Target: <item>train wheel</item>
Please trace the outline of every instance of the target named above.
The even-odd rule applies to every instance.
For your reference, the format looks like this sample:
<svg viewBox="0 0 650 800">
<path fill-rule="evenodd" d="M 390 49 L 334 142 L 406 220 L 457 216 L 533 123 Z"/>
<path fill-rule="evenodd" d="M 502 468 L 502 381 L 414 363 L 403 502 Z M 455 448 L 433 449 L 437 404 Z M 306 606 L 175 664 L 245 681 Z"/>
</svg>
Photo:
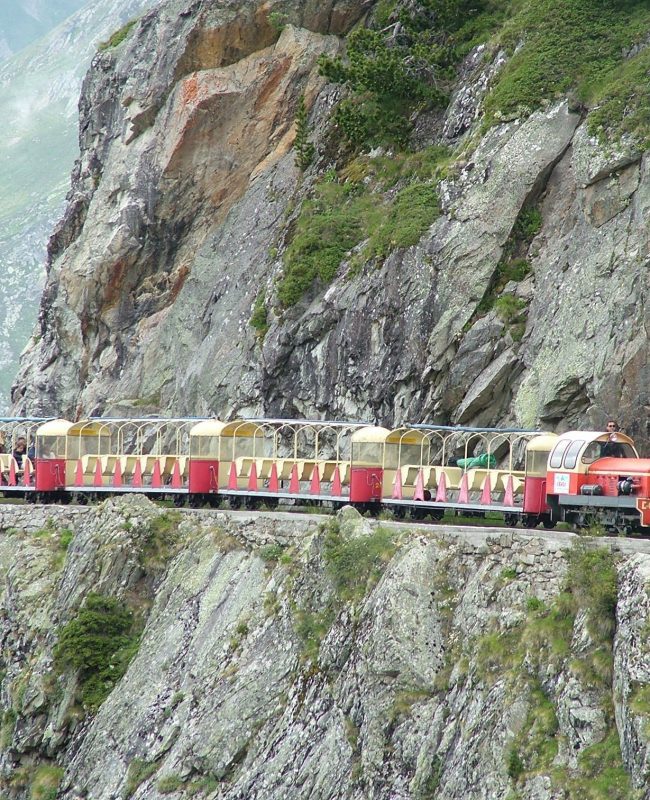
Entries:
<svg viewBox="0 0 650 800">
<path fill-rule="evenodd" d="M 87 494 L 79 493 L 77 493 L 75 497 L 76 501 L 78 505 L 84 506 L 88 504 L 89 499 Z"/>
<path fill-rule="evenodd" d="M 396 519 L 404 519 L 406 515 L 406 508 L 403 506 L 395 506 L 393 510 L 394 515 Z"/>
<path fill-rule="evenodd" d="M 186 502 L 186 497 L 183 495 L 174 495 L 173 498 L 173 505 L 177 508 L 181 508 L 185 506 Z"/>
<path fill-rule="evenodd" d="M 234 510 L 240 509 L 242 504 L 241 498 L 238 496 L 234 497 L 230 497 L 229 500 L 229 504 L 231 509 Z"/>
</svg>

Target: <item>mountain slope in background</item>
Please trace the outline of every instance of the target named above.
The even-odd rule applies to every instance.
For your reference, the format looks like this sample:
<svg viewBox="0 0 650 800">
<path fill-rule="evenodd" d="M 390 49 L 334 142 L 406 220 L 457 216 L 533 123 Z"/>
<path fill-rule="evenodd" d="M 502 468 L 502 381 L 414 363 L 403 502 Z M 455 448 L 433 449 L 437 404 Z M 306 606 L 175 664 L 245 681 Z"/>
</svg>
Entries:
<svg viewBox="0 0 650 800">
<path fill-rule="evenodd" d="M 0 9 L 0 61 L 12 55 L 48 33 L 53 28 L 84 5 L 84 0 L 5 0 Z"/>
<path fill-rule="evenodd" d="M 48 236 L 61 213 L 72 167 L 78 152 L 77 136 L 78 120 L 77 103 L 82 79 L 99 42 L 106 40 L 115 29 L 155 4 L 155 0 L 114 0 L 107 2 L 92 0 L 43 38 L 0 64 L 0 116 L 5 122 L 0 148 L 0 268 L 4 277 L 0 288 L 0 412 L 6 409 L 8 392 L 16 370 L 18 355 L 29 337 L 35 321 L 44 277 L 45 248 Z M 13 28 L 7 23 L 11 9 L 0 10 L 0 22 L 3 40 L 16 45 L 27 37 L 26 28 L 19 23 L 23 16 L 46 22 L 41 3 L 22 3 Z M 66 10 L 78 8 L 78 0 L 67 0 L 49 7 L 49 19 L 59 18 Z"/>
</svg>

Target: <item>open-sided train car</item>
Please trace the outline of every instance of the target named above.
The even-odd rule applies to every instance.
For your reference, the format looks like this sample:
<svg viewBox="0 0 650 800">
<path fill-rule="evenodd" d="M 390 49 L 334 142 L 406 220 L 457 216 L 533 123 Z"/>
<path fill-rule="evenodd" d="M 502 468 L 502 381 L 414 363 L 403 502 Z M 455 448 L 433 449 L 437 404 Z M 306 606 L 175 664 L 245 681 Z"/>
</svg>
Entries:
<svg viewBox="0 0 650 800">
<path fill-rule="evenodd" d="M 608 449 L 608 433 L 576 431 L 560 435 L 526 430 L 417 425 L 392 430 L 363 423 L 274 419 L 243 419 L 225 422 L 215 419 L 178 418 L 106 419 L 94 418 L 73 423 L 60 419 L 38 420 L 0 420 L 0 435 L 5 451 L 0 457 L 4 495 L 21 495 L 32 502 L 80 502 L 111 493 L 141 492 L 158 497 L 171 497 L 178 506 L 218 505 L 225 498 L 232 507 L 275 506 L 281 501 L 339 506 L 348 502 L 363 510 L 390 509 L 397 518 L 440 518 L 448 511 L 481 516 L 493 510 L 502 513 L 507 524 L 554 526 L 560 519 L 581 526 L 598 520 L 611 530 L 630 532 L 650 529 L 650 459 L 640 459 L 630 438 L 620 434 L 615 458 Z M 31 456 L 16 460 L 12 448 L 19 437 L 26 440 Z"/>
</svg>

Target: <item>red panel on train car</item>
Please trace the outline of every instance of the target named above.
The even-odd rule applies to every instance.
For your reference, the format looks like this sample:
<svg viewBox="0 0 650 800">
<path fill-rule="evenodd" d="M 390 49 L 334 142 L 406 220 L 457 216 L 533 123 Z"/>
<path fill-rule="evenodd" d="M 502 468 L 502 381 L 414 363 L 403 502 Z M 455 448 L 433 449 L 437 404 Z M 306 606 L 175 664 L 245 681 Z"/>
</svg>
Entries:
<svg viewBox="0 0 650 800">
<path fill-rule="evenodd" d="M 583 484 L 589 482 L 586 475 L 572 472 L 568 472 L 557 471 L 557 472 L 547 472 L 547 494 L 552 495 L 562 494 L 571 495 L 575 495 L 580 493 L 580 489 Z"/>
<path fill-rule="evenodd" d="M 523 508 L 524 512 L 537 515 L 548 512 L 549 508 L 546 502 L 546 478 L 526 476 L 524 483 L 524 499 Z"/>
<path fill-rule="evenodd" d="M 608 457 L 599 459 L 589 466 L 589 475 L 596 477 L 598 483 L 602 485 L 607 495 L 615 497 L 618 493 L 618 482 L 623 477 L 632 479 L 634 483 L 634 494 L 643 497 L 650 497 L 650 459 L 646 458 L 631 459 L 625 458 L 614 458 Z"/>
<path fill-rule="evenodd" d="M 383 473 L 383 469 L 375 467 L 352 467 L 350 474 L 350 502 L 367 502 L 380 500 L 382 495 Z"/>
<path fill-rule="evenodd" d="M 198 460 L 190 459 L 189 464 L 189 493 L 203 493 L 217 492 L 218 488 L 219 460 Z"/>
<path fill-rule="evenodd" d="M 650 527 L 650 498 L 638 498 L 636 504 L 636 509 L 640 512 L 641 518 L 641 524 L 645 527 Z"/>
<path fill-rule="evenodd" d="M 42 459 L 36 458 L 35 463 L 36 478 L 35 485 L 36 490 L 45 492 L 50 491 L 56 491 L 65 487 L 65 459 Z"/>
</svg>

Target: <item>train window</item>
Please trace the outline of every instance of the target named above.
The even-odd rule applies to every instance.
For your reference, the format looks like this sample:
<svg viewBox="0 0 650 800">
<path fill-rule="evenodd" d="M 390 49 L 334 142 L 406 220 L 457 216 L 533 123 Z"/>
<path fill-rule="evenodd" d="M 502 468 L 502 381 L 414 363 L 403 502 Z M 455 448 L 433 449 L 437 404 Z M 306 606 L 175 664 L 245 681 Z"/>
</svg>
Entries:
<svg viewBox="0 0 650 800">
<path fill-rule="evenodd" d="M 574 469 L 577 463 L 577 459 L 580 452 L 585 443 L 584 440 L 577 440 L 572 442 L 566 451 L 564 459 L 564 469 Z"/>
<path fill-rule="evenodd" d="M 582 463 L 587 464 L 591 464 L 596 460 L 601 457 L 602 442 L 591 442 L 586 448 L 583 454 L 581 459 Z"/>
<path fill-rule="evenodd" d="M 552 453 L 549 464 L 550 468 L 555 469 L 560 469 L 562 465 L 562 460 L 565 452 L 570 443 L 570 440 L 561 439 L 556 445 Z"/>
<path fill-rule="evenodd" d="M 37 458 L 66 458 L 66 436 L 37 436 L 36 445 L 36 454 Z"/>
<path fill-rule="evenodd" d="M 354 442 L 352 446 L 352 464 L 381 465 L 382 461 L 382 449 L 383 443 L 369 442 Z"/>
<path fill-rule="evenodd" d="M 191 456 L 202 458 L 210 458 L 217 459 L 218 457 L 219 436 L 193 436 L 191 439 Z"/>
<path fill-rule="evenodd" d="M 549 454 L 547 451 L 530 451 L 527 455 L 526 471 L 527 475 L 541 477 L 546 476 L 548 458 Z"/>
</svg>

